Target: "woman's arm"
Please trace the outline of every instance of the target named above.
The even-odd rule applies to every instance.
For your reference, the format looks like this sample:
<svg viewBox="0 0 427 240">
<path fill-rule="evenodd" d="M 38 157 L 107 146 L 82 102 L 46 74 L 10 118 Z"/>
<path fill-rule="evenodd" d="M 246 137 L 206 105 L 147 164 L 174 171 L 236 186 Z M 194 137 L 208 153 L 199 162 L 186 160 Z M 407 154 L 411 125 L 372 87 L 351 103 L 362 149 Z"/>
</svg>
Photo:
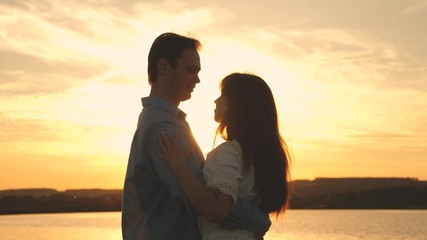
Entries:
<svg viewBox="0 0 427 240">
<path fill-rule="evenodd" d="M 186 194 L 193 207 L 198 211 L 200 215 L 212 222 L 219 223 L 224 221 L 234 206 L 234 201 L 232 196 L 223 193 L 218 190 L 215 190 L 207 187 L 198 180 L 190 170 L 187 165 L 187 161 L 192 153 L 191 151 L 182 149 L 179 144 L 179 138 L 176 133 L 171 143 L 167 136 L 163 135 L 161 140 L 162 148 L 160 154 L 176 175 L 179 182 L 183 190 Z"/>
</svg>

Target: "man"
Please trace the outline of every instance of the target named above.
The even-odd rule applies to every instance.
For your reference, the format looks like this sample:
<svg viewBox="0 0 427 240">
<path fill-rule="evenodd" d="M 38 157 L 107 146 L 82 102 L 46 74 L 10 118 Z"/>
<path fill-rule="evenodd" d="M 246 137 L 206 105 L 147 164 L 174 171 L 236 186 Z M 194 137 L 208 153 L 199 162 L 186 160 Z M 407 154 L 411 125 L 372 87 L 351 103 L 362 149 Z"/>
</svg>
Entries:
<svg viewBox="0 0 427 240">
<path fill-rule="evenodd" d="M 151 87 L 150 96 L 142 99 L 143 109 L 139 117 L 138 124 L 132 143 L 124 186 L 122 209 L 122 232 L 124 240 L 137 239 L 184 239 L 189 240 L 201 238 L 198 228 L 197 213 L 193 208 L 181 188 L 173 172 L 161 158 L 158 152 L 160 148 L 160 137 L 163 132 L 171 136 L 177 132 L 181 137 L 181 141 L 189 150 L 193 148 L 194 152 L 188 162 L 192 171 L 199 180 L 203 182 L 202 170 L 204 162 L 204 157 L 185 120 L 186 114 L 178 108 L 180 102 L 190 99 L 196 84 L 200 82 L 198 74 L 201 69 L 200 58 L 198 52 L 201 43 L 197 40 L 172 33 L 165 33 L 157 37 L 150 49 L 148 60 L 148 76 Z M 224 227 L 235 228 L 245 228 L 262 235 L 268 230 L 270 223 L 267 215 L 253 205 L 239 199 L 233 211 L 224 222 Z"/>
</svg>

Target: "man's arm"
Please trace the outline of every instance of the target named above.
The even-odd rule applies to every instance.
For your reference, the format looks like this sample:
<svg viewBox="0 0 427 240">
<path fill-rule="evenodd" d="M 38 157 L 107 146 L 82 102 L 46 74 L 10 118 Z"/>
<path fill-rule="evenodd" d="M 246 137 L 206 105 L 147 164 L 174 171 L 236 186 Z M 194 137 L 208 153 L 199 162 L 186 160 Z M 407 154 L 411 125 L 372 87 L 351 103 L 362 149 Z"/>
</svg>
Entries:
<svg viewBox="0 0 427 240">
<path fill-rule="evenodd" d="M 181 199 L 185 204 L 189 212 L 195 211 L 191 205 L 185 193 L 179 183 L 175 175 L 171 169 L 161 158 L 159 154 L 160 144 L 159 140 L 161 135 L 165 134 L 170 136 L 178 130 L 173 128 L 169 126 L 166 127 L 162 125 L 162 127 L 153 128 L 150 134 L 150 144 L 152 144 L 150 155 L 152 159 L 153 166 L 156 172 L 159 179 L 165 186 L 168 190 L 172 198 Z M 200 175 L 201 177 L 201 170 L 195 163 L 194 165 L 195 159 L 190 159 L 189 169 L 196 177 Z M 193 155 L 189 158 L 194 157 Z"/>
<path fill-rule="evenodd" d="M 227 204 L 232 201 L 231 193 L 224 193 L 217 191 L 213 191 L 200 182 L 195 180 L 195 176 L 191 174 L 185 163 L 188 161 L 187 153 L 179 147 L 178 138 L 176 134 L 172 142 L 165 136 L 162 138 L 164 145 L 162 153 L 164 159 L 175 173 L 180 184 L 192 204 L 202 216 L 213 222 L 223 222 L 223 227 L 234 229 L 243 228 L 252 232 L 257 236 L 263 236 L 269 228 L 271 224 L 268 214 L 264 212 L 254 205 L 235 196 L 236 200 L 235 205 L 233 210 L 233 204 Z M 217 172 L 228 173 L 227 176 L 233 176 L 233 178 L 239 178 L 240 169 L 240 165 L 233 153 L 226 151 L 218 151 L 216 160 L 207 162 L 204 169 L 205 174 Z M 221 178 L 215 183 L 223 183 L 231 188 L 236 188 L 238 179 L 234 179 L 236 182 L 232 184 L 234 181 L 221 182 L 225 180 Z M 219 178 L 215 174 L 210 178 Z"/>
<path fill-rule="evenodd" d="M 235 207 L 232 212 L 228 215 L 226 219 L 220 226 L 230 229 L 234 229 L 243 228 L 248 230 L 252 232 L 257 236 L 264 236 L 271 226 L 271 222 L 268 214 L 254 205 L 238 197 L 237 199 Z"/>
</svg>

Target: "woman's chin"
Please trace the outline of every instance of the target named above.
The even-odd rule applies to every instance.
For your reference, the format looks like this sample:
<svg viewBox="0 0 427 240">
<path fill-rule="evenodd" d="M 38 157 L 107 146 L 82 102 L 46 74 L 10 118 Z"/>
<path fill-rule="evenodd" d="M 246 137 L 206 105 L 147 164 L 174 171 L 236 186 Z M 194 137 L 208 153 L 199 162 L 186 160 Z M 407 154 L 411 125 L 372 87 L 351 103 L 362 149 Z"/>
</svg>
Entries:
<svg viewBox="0 0 427 240">
<path fill-rule="evenodd" d="M 215 114 L 214 118 L 215 122 L 220 123 L 221 123 L 222 119 L 223 118 L 221 118 Z"/>
</svg>

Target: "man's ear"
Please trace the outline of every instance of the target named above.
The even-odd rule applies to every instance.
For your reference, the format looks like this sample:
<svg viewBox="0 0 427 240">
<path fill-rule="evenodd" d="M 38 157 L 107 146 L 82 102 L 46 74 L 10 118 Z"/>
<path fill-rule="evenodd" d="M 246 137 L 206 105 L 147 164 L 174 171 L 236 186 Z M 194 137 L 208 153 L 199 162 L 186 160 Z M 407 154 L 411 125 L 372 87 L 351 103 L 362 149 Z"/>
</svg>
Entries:
<svg viewBox="0 0 427 240">
<path fill-rule="evenodd" d="M 164 74 L 168 71 L 170 66 L 168 61 L 164 58 L 160 58 L 157 62 L 157 67 L 159 71 L 159 74 Z"/>
</svg>

